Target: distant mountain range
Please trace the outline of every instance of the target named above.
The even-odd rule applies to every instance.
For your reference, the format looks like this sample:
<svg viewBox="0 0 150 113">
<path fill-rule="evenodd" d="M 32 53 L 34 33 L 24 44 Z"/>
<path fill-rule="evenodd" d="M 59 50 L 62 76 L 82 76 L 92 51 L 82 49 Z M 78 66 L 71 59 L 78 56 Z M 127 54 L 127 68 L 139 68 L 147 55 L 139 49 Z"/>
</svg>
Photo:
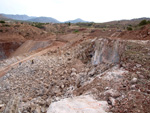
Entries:
<svg viewBox="0 0 150 113">
<path fill-rule="evenodd" d="M 0 20 L 12 20 L 6 17 L 1 14 L 0 15 Z"/>
<path fill-rule="evenodd" d="M 85 21 L 79 18 L 75 19 L 76 20 L 71 20 L 63 22 L 61 22 L 55 19 L 56 18 L 48 17 L 39 17 L 24 15 L 20 15 L 4 14 L 0 14 L 0 20 L 12 20 L 10 21 L 15 20 L 26 21 L 33 22 L 48 23 L 70 23 L 68 22 L 73 23 L 86 23 L 89 21 Z M 142 17 L 144 18 L 137 18 L 129 20 L 119 20 L 102 23 L 104 24 L 108 24 L 111 25 L 120 23 L 118 24 L 124 24 L 122 25 L 127 24 L 133 24 L 131 25 L 137 24 L 142 20 L 150 20 L 150 18 Z"/>
<path fill-rule="evenodd" d="M 83 22 L 81 23 L 87 22 L 89 21 L 85 21 L 79 18 L 74 20 L 64 21 L 66 22 L 61 22 L 51 17 L 39 17 L 24 15 L 19 15 L 5 14 L 0 14 L 1 15 L 0 20 L 2 16 L 3 18 L 1 19 L 10 19 L 17 20 L 26 21 L 33 22 L 48 23 L 68 23 L 68 22 L 72 23 L 76 23 Z"/>
<path fill-rule="evenodd" d="M 28 20 L 36 17 L 32 17 L 25 15 L 16 15 L 6 14 L 2 14 L 3 16 L 11 19 L 18 20 L 24 20 L 22 21 Z"/>
<path fill-rule="evenodd" d="M 59 21 L 53 18 L 49 17 L 35 17 L 37 18 L 28 19 L 27 21 L 35 22 L 46 23 L 61 23 Z"/>
<path fill-rule="evenodd" d="M 85 21 L 79 18 L 76 18 L 78 19 L 66 21 L 65 23 L 70 23 L 68 22 L 73 23 L 77 23 L 81 22 L 82 23 L 87 22 L 89 21 Z"/>
</svg>

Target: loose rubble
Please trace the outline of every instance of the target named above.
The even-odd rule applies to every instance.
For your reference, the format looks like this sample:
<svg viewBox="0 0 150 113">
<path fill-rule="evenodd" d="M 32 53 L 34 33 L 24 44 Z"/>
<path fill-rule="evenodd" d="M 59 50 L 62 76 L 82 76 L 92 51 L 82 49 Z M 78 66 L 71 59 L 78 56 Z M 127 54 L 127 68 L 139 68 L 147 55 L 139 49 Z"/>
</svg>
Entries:
<svg viewBox="0 0 150 113">
<path fill-rule="evenodd" d="M 129 112 L 134 113 L 148 113 L 149 111 L 148 107 L 146 107 L 150 105 L 150 84 L 149 80 L 150 78 L 149 55 L 150 49 L 148 44 L 138 44 L 135 42 L 127 42 L 119 40 L 104 39 L 100 39 L 93 41 L 93 39 L 87 39 L 77 43 L 70 43 L 63 48 L 58 48 L 54 51 L 50 51 L 42 55 L 34 57 L 33 58 L 22 63 L 13 68 L 2 77 L 0 79 L 0 112 L 7 113 L 15 112 L 16 113 L 60 113 L 73 112 L 71 113 L 83 112 L 83 110 L 75 110 L 73 109 L 69 111 L 67 104 L 72 108 L 74 108 L 74 104 L 80 104 L 84 107 L 89 107 L 89 103 L 84 103 L 84 106 L 82 102 L 89 99 L 93 103 L 99 103 L 103 108 L 93 109 L 98 106 L 94 104 L 92 110 L 90 108 L 85 110 L 86 112 L 95 113 L 99 113 L 101 110 L 101 113 L 111 112 L 116 113 L 125 113 Z M 1 67 L 12 63 L 18 61 L 16 57 L 2 61 Z M 17 58 L 23 59 L 23 57 L 19 57 Z M 107 106 L 107 110 L 103 107 Z M 111 56 L 109 52 L 109 51 L 111 51 Z"/>
</svg>

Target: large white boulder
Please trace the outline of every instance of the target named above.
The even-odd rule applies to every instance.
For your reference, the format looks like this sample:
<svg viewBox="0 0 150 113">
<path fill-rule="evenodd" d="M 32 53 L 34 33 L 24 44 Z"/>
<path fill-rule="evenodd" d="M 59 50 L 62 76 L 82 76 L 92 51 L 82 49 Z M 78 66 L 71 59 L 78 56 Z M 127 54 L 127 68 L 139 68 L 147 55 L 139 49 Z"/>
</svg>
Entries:
<svg viewBox="0 0 150 113">
<path fill-rule="evenodd" d="M 106 111 L 108 107 L 108 105 L 106 101 L 99 101 L 95 100 L 90 96 L 80 96 L 78 97 L 68 98 L 61 100 L 57 102 L 55 102 L 50 105 L 48 110 L 47 113 L 107 113 Z"/>
</svg>

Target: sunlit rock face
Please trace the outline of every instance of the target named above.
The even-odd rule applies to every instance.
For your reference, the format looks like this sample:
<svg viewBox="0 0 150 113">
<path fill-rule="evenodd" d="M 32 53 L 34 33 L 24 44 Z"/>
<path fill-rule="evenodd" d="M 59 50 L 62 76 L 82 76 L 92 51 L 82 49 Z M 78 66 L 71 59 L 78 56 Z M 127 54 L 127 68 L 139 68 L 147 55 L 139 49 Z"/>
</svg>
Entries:
<svg viewBox="0 0 150 113">
<path fill-rule="evenodd" d="M 106 111 L 108 106 L 106 101 L 99 101 L 95 100 L 90 96 L 78 96 L 80 97 L 76 97 L 64 99 L 57 102 L 52 103 L 49 108 L 47 112 L 48 113 L 107 113 Z"/>
<path fill-rule="evenodd" d="M 100 39 L 96 41 L 95 44 L 95 52 L 92 58 L 92 64 L 95 65 L 99 64 L 100 63 L 104 63 L 102 62 L 107 63 L 119 63 L 120 59 L 120 55 L 123 50 L 124 47 L 119 40 L 102 39 L 101 39 Z"/>
</svg>

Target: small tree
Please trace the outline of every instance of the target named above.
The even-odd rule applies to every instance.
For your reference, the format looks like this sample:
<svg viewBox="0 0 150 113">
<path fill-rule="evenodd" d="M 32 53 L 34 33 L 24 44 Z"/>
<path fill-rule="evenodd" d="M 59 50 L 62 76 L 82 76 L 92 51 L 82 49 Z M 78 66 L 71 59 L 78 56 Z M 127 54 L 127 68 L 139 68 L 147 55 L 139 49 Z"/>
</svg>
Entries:
<svg viewBox="0 0 150 113">
<path fill-rule="evenodd" d="M 0 23 L 5 23 L 5 21 L 1 20 Z"/>
<path fill-rule="evenodd" d="M 68 25 L 69 26 L 72 24 L 69 22 Z"/>
<path fill-rule="evenodd" d="M 128 31 L 132 31 L 133 30 L 132 27 L 128 26 L 127 29 Z"/>
<path fill-rule="evenodd" d="M 139 26 L 142 26 L 147 24 L 147 21 L 146 20 L 142 20 L 139 24 Z"/>
</svg>

